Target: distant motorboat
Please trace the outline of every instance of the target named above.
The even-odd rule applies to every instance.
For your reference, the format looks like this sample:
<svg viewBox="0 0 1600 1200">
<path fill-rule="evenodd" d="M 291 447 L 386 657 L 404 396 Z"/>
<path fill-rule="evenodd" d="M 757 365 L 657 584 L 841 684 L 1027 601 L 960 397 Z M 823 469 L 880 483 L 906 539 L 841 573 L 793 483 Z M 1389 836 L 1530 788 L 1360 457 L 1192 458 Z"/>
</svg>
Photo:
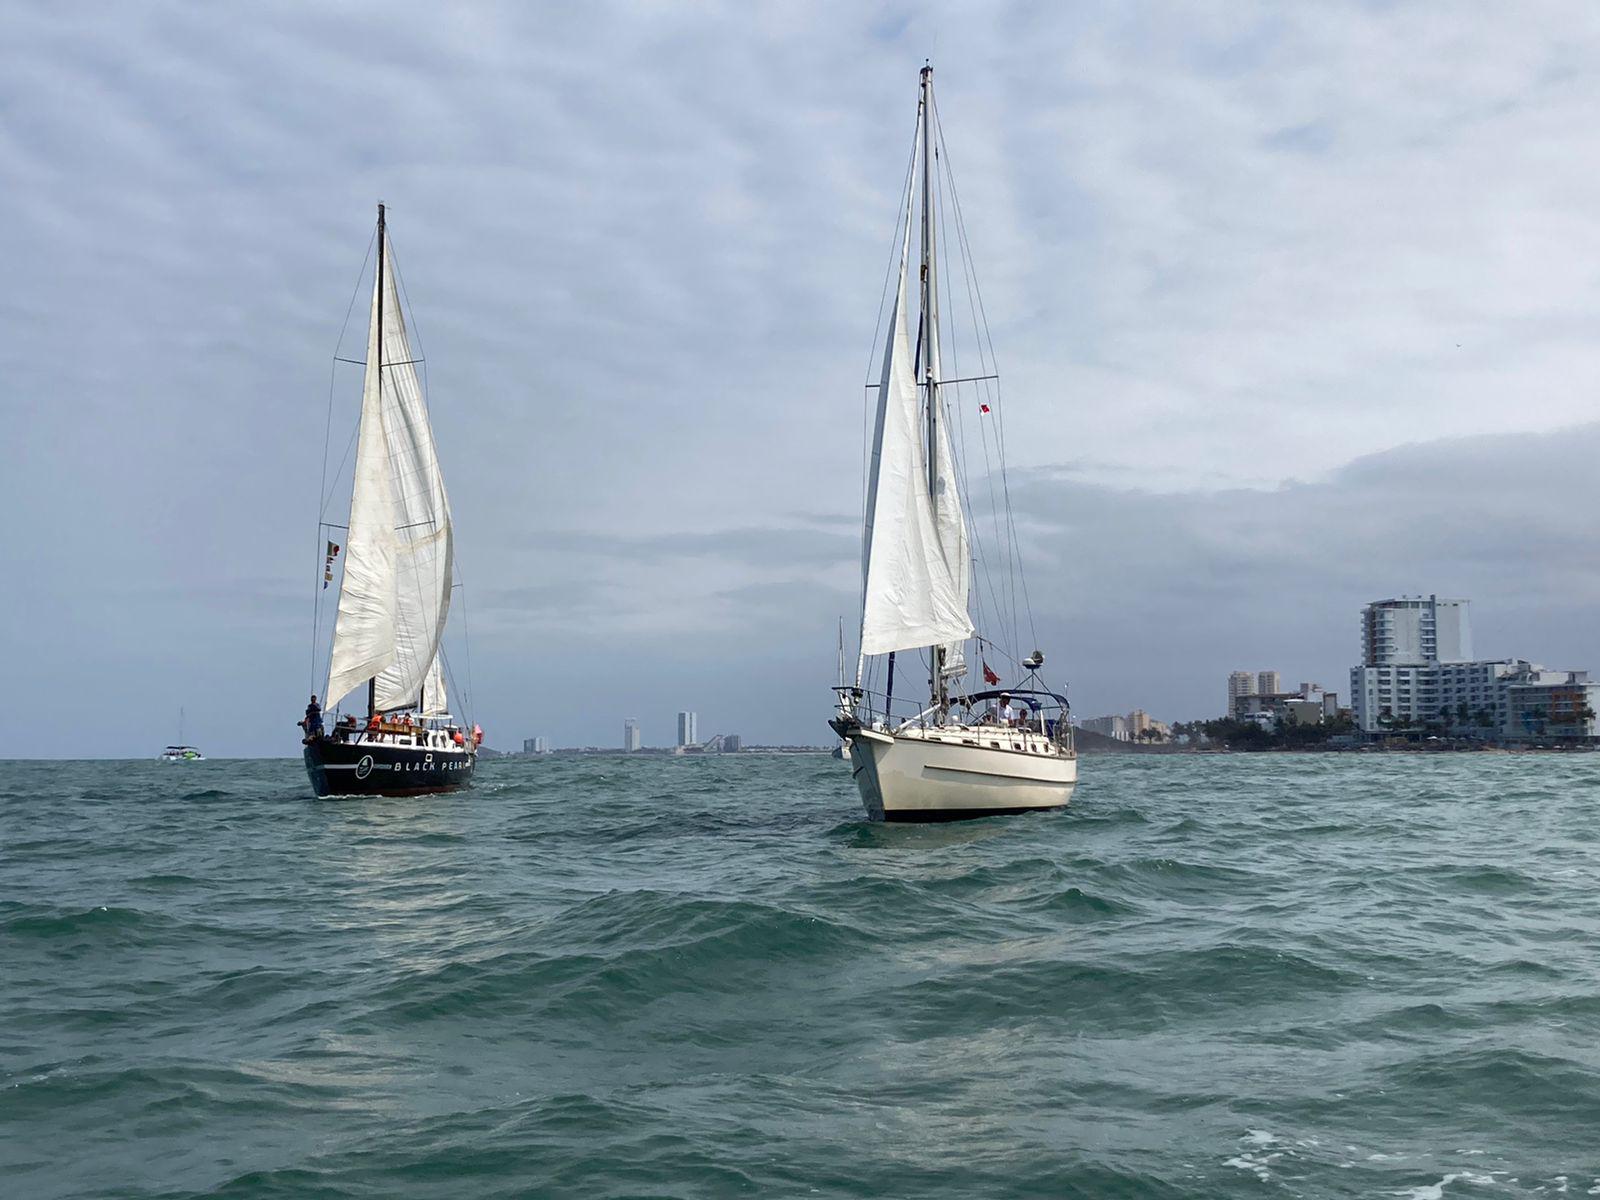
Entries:
<svg viewBox="0 0 1600 1200">
<path fill-rule="evenodd" d="M 938 129 L 930 66 L 921 70 L 916 141 L 897 225 L 898 259 L 880 377 L 876 385 L 876 408 L 863 527 L 862 613 L 855 680 L 837 686 L 838 710 L 829 724 L 840 737 L 869 818 L 890 821 L 943 821 L 1060 808 L 1068 803 L 1076 782 L 1078 762 L 1065 698 L 1038 679 L 1044 656 L 1036 650 L 1022 658 L 1018 628 L 1018 543 L 1009 502 L 992 501 L 995 545 L 978 554 L 961 483 L 966 474 L 952 414 L 987 423 L 1000 402 L 988 337 L 978 339 L 976 369 L 943 371 L 941 342 L 948 342 L 955 360 L 955 323 L 941 324 L 937 250 L 952 243 L 968 254 L 958 207 L 954 211 L 956 232 L 943 239 L 935 221 L 957 201 Z M 1025 674 L 1022 687 L 999 691 L 1000 678 L 983 660 L 984 651 L 1005 656 Z M 987 471 L 992 451 L 1004 472 L 1003 427 L 998 416 L 980 428 Z M 916 681 L 915 698 L 895 697 L 896 657 Z M 910 262 L 917 182 L 921 191 L 920 262 Z M 963 683 L 969 660 L 981 665 L 987 690 L 968 692 Z M 988 599 L 982 635 L 970 613 Z M 969 405 L 959 404 L 962 384 L 979 386 Z M 973 588 L 974 558 L 982 565 L 984 587 Z M 1008 624 L 1013 656 L 995 635 Z M 1011 576 L 997 585 L 990 568 Z M 873 675 L 884 662 L 881 691 Z M 919 294 L 908 313 L 908 290 Z"/>
</svg>

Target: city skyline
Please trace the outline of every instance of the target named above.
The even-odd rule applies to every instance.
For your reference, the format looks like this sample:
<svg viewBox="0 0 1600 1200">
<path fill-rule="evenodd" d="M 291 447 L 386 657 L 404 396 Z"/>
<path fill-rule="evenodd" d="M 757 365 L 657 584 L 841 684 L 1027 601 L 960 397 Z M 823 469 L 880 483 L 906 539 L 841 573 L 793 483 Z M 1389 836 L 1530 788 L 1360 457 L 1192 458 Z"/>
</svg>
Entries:
<svg viewBox="0 0 1600 1200">
<path fill-rule="evenodd" d="M 1449 21 L 1423 9 L 1341 5 L 1283 11 L 1163 9 L 1160 21 L 1119 6 L 931 5 L 892 21 L 846 5 L 772 16 L 752 7 L 528 13 L 487 5 L 469 29 L 441 10 L 398 4 L 380 32 L 359 12 L 288 7 L 246 13 L 155 3 L 99 9 L 93 23 L 58 5 L 15 9 L 0 47 L 0 104 L 17 135 L 0 145 L 0 246 L 15 297 L 0 332 L 3 503 L 52 518 L 7 525 L 0 650 L 15 676 L 6 714 L 31 730 L 19 754 L 146 756 L 171 740 L 186 706 L 186 738 L 214 756 L 297 753 L 292 720 L 322 683 L 307 667 L 310 611 L 322 574 L 318 491 L 331 398 L 331 471 L 353 423 L 355 397 L 330 368 L 377 200 L 391 205 L 397 270 L 409 288 L 454 515 L 466 640 L 451 632 L 452 671 L 491 747 L 512 748 L 534 727 L 560 745 L 613 739 L 619 709 L 663 735 L 690 694 L 705 724 L 765 743 L 825 741 L 840 617 L 859 604 L 862 388 L 900 181 L 918 68 L 933 57 L 1013 430 L 1008 479 L 1046 673 L 1082 714 L 1150 709 L 1169 721 L 1216 715 L 1218 680 L 1241 663 L 1280 663 L 1293 678 L 1346 679 L 1351 615 L 1374 597 L 1436 588 L 1480 605 L 1474 654 L 1600 663 L 1592 548 L 1600 426 L 1586 381 L 1600 371 L 1592 265 L 1600 261 L 1600 190 L 1583 147 L 1600 114 L 1599 31 L 1577 3 Z M 87 745 L 72 731 L 90 688 L 119 718 Z M 372 96 L 383 90 L 403 139 L 372 139 Z M 296 104 L 260 105 L 293 77 Z"/>
</svg>

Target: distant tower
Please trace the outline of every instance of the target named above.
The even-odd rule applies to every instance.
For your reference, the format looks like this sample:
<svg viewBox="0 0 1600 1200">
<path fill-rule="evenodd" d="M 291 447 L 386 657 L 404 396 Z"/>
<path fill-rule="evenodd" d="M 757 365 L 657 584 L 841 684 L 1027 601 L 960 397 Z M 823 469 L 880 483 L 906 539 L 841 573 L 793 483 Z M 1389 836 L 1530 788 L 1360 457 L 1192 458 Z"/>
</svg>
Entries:
<svg viewBox="0 0 1600 1200">
<path fill-rule="evenodd" d="M 625 720 L 623 738 L 623 749 L 627 752 L 635 752 L 641 750 L 642 742 L 638 718 L 630 718 Z"/>
<path fill-rule="evenodd" d="M 1273 695 L 1282 693 L 1281 677 L 1280 672 L 1273 670 L 1263 670 L 1258 673 L 1258 680 L 1257 693 L 1261 695 Z"/>
<path fill-rule="evenodd" d="M 1228 677 L 1228 696 L 1225 715 L 1231 717 L 1236 715 L 1238 697 L 1257 695 L 1257 675 L 1248 671 L 1234 671 Z"/>
<path fill-rule="evenodd" d="M 682 747 L 700 744 L 697 733 L 697 714 L 691 711 L 680 711 L 677 715 L 677 746 Z"/>
</svg>

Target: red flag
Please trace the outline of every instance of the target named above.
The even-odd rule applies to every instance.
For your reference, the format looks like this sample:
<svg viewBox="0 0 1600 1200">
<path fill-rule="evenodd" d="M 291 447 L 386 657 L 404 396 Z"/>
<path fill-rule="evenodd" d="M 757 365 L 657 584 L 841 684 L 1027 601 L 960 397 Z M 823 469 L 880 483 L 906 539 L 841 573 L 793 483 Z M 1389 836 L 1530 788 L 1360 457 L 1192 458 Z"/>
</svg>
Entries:
<svg viewBox="0 0 1600 1200">
<path fill-rule="evenodd" d="M 980 409 L 981 413 L 986 414 L 990 413 L 990 407 L 986 404 L 980 404 Z"/>
<path fill-rule="evenodd" d="M 985 682 L 990 686 L 994 686 L 1000 684 L 1000 677 L 990 669 L 985 661 L 980 660 L 982 663 L 982 671 Z"/>
</svg>

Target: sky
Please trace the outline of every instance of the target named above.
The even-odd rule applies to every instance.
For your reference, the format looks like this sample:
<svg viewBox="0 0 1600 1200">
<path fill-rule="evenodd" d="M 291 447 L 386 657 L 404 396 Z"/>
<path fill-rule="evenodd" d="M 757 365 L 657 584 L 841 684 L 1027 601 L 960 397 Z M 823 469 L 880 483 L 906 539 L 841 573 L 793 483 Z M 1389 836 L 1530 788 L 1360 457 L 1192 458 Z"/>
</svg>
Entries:
<svg viewBox="0 0 1600 1200">
<path fill-rule="evenodd" d="M 1600 358 L 1599 8 L 1577 3 L 524 4 L 39 4 L 0 0 L 0 541 L 4 710 L 27 756 L 146 757 L 179 734 L 215 756 L 297 754 L 297 720 L 316 677 L 317 500 L 331 403 L 334 458 L 355 423 L 360 380 L 331 364 L 382 200 L 427 364 L 430 402 L 453 509 L 470 657 L 452 626 L 452 668 L 492 746 L 619 744 L 624 717 L 640 719 L 646 744 L 671 744 L 675 711 L 696 709 L 701 729 L 763 742 L 826 742 L 839 619 L 858 620 L 863 389 L 924 60 L 934 61 L 943 126 L 1002 377 L 1010 484 L 1040 650 L 1082 717 L 1141 707 L 1168 721 L 1219 715 L 1228 670 L 1270 668 L 1346 692 L 1363 602 L 1427 592 L 1471 598 L 1478 653 L 1600 671 L 1595 554 Z"/>
</svg>

